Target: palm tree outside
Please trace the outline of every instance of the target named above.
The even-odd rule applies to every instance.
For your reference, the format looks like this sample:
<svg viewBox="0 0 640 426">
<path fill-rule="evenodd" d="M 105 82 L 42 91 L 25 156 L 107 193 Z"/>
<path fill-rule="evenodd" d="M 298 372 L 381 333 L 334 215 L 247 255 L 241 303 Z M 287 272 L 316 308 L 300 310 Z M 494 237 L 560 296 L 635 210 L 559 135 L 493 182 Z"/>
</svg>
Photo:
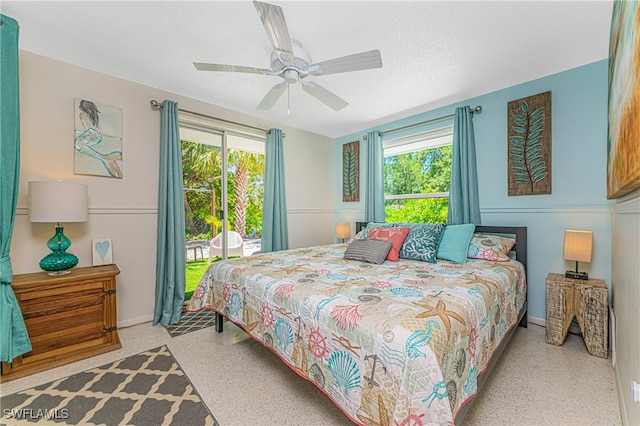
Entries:
<svg viewBox="0 0 640 426">
<path fill-rule="evenodd" d="M 189 299 L 207 268 L 204 264 L 208 255 L 209 241 L 222 231 L 222 222 L 219 217 L 222 197 L 222 149 L 218 146 L 182 140 L 182 150 L 186 242 L 189 247 L 200 246 L 202 250 L 187 250 L 187 285 L 185 291 L 185 300 Z M 264 172 L 264 155 L 232 148 L 228 152 L 227 160 L 228 222 L 229 230 L 238 232 L 245 240 L 249 238 L 257 239 L 261 236 Z M 198 260 L 198 254 L 203 254 L 203 259 Z"/>
</svg>

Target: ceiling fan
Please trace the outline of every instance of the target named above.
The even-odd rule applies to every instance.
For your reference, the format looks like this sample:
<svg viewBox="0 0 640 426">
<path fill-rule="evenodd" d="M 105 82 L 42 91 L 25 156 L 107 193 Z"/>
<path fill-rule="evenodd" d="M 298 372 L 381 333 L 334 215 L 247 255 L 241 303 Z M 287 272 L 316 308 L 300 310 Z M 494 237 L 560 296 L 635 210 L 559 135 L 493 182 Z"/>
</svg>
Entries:
<svg viewBox="0 0 640 426">
<path fill-rule="evenodd" d="M 258 110 L 270 110 L 276 102 L 288 88 L 290 84 L 300 82 L 303 90 L 336 111 L 340 110 L 348 105 L 346 101 L 325 88 L 312 81 L 304 81 L 309 76 L 317 76 L 383 67 L 379 50 L 358 53 L 315 63 L 311 63 L 311 57 L 300 42 L 290 38 L 282 8 L 277 5 L 261 2 L 253 1 L 274 49 L 271 55 L 271 69 L 242 66 L 193 62 L 197 70 L 205 71 L 241 72 L 281 77 L 284 81 L 273 86 L 257 107 Z"/>
</svg>

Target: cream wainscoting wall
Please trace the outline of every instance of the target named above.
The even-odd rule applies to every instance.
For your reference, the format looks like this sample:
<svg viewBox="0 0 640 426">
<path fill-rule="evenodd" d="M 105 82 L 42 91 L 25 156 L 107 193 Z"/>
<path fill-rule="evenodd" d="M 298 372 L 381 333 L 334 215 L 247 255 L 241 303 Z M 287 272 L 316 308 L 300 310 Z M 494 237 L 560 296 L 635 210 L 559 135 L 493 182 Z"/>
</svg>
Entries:
<svg viewBox="0 0 640 426">
<path fill-rule="evenodd" d="M 73 241 L 69 251 L 79 256 L 79 267 L 92 265 L 91 242 L 92 238 L 111 238 L 113 245 L 113 259 L 122 272 L 118 277 L 118 325 L 125 326 L 151 320 L 155 294 L 157 203 L 160 113 L 150 108 L 149 100 L 176 100 L 181 108 L 261 128 L 280 127 L 285 133 L 285 179 L 291 247 L 328 243 L 333 240 L 335 210 L 333 182 L 334 170 L 334 151 L 332 139 L 285 126 L 140 84 L 54 60 L 28 52 L 20 51 L 21 112 L 21 171 L 18 208 L 11 250 L 14 274 L 39 271 L 38 261 L 47 254 L 46 242 L 54 233 L 53 225 L 29 223 L 27 208 L 27 182 L 35 180 L 62 180 L 87 184 L 89 192 L 89 222 L 65 224 L 65 233 Z M 123 179 L 73 175 L 74 98 L 90 99 L 96 103 L 123 108 Z"/>
<path fill-rule="evenodd" d="M 616 354 L 614 364 L 623 424 L 628 425 L 640 425 L 640 402 L 631 400 L 631 380 L 640 383 L 640 190 L 613 205 L 612 278 L 612 303 L 616 318 L 615 343 L 615 350 Z"/>
</svg>

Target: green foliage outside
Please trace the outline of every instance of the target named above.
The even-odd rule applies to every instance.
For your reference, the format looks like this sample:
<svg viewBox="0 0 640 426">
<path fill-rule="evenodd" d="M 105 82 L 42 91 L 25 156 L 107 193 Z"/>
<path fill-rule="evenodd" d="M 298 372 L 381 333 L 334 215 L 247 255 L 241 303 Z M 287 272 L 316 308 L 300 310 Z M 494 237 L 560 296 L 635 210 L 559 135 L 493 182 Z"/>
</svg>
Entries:
<svg viewBox="0 0 640 426">
<path fill-rule="evenodd" d="M 218 256 L 214 256 L 211 263 L 208 263 L 208 260 L 204 259 L 195 260 L 186 262 L 186 275 L 185 296 L 184 300 L 187 301 L 191 298 L 201 280 L 208 268 L 210 266 L 215 262 L 220 261 L 222 258 Z M 236 256 L 231 256 L 230 258 L 238 257 Z"/>
<path fill-rule="evenodd" d="M 183 184 L 185 189 L 185 228 L 187 241 L 198 240 L 210 240 L 221 231 L 221 221 L 218 216 L 221 208 L 221 148 L 196 142 L 182 141 Z M 244 238 L 248 235 L 261 236 L 264 169 L 264 155 L 229 149 L 227 170 L 228 192 L 227 190 L 229 229 L 239 232 Z M 215 202 L 215 215 L 211 204 Z"/>
<path fill-rule="evenodd" d="M 210 265 L 207 260 L 202 260 L 188 261 L 186 264 L 186 275 L 185 296 L 185 300 L 190 300 L 190 299 L 207 269 Z"/>
<path fill-rule="evenodd" d="M 391 156 L 384 157 L 385 195 L 397 195 L 448 192 L 450 188 L 452 153 L 452 145 L 447 145 L 442 147 Z M 448 198 L 418 198 L 420 199 L 388 200 L 385 204 L 385 221 L 390 222 L 439 223 L 447 223 L 448 205 Z"/>
<path fill-rule="evenodd" d="M 217 213 L 221 208 L 222 193 L 221 170 L 222 159 L 220 147 L 181 140 L 183 174 L 186 241 L 203 240 L 208 241 L 221 232 L 222 222 Z M 264 166 L 264 155 L 237 150 L 229 149 L 227 163 L 228 228 L 238 232 L 245 238 L 250 235 L 257 238 L 261 235 L 262 225 Z M 205 260 L 187 261 L 186 272 L 185 300 L 189 300 L 210 264 Z M 214 257 L 212 261 L 219 261 L 220 257 Z"/>
</svg>

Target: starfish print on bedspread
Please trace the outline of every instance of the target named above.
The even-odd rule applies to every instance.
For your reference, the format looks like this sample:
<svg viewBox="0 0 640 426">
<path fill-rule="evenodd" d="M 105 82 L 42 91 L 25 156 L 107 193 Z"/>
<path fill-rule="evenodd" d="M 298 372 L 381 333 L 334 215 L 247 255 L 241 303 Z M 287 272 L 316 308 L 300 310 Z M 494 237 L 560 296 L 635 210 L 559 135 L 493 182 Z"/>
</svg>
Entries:
<svg viewBox="0 0 640 426">
<path fill-rule="evenodd" d="M 474 275 L 469 274 L 471 275 L 466 275 L 462 278 L 469 280 L 466 282 L 469 284 L 480 284 L 485 286 L 490 289 L 494 290 L 496 294 L 498 293 L 499 289 L 498 285 L 496 283 L 484 278 L 481 276 L 477 274 L 472 274 Z"/>
<path fill-rule="evenodd" d="M 415 269 L 415 267 L 411 265 L 400 264 L 396 266 L 392 266 L 387 270 L 385 271 L 387 274 L 392 275 L 400 274 L 407 270 L 411 269 Z"/>
<path fill-rule="evenodd" d="M 453 311 L 446 309 L 446 303 L 442 300 L 438 300 L 438 301 L 435 307 L 431 306 L 426 303 L 420 302 L 412 302 L 415 304 L 426 309 L 427 310 L 416 315 L 416 318 L 426 318 L 435 316 L 439 317 L 447 332 L 447 339 L 449 339 L 451 334 L 451 322 L 450 318 L 452 318 L 464 325 L 466 324 L 465 320 L 457 313 Z"/>
<path fill-rule="evenodd" d="M 293 266 L 282 267 L 278 268 L 278 269 L 287 273 L 287 275 L 291 275 L 296 272 L 311 272 L 309 269 L 302 265 L 295 265 Z"/>
</svg>

